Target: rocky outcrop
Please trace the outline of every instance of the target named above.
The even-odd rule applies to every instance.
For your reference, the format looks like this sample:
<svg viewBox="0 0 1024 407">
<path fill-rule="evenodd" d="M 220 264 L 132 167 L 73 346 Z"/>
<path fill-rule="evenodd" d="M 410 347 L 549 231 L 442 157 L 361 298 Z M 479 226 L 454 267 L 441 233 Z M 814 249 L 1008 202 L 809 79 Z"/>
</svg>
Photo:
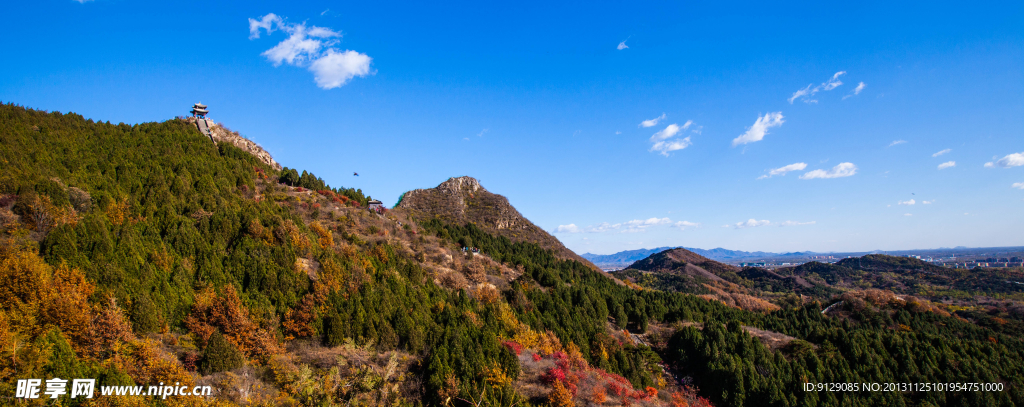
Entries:
<svg viewBox="0 0 1024 407">
<path fill-rule="evenodd" d="M 504 196 L 492 193 L 483 187 L 478 180 L 467 176 L 450 178 L 434 188 L 413 190 L 405 193 L 395 208 L 422 218 L 438 217 L 446 222 L 462 225 L 471 222 L 491 233 L 506 237 L 513 241 L 526 241 L 535 243 L 546 249 L 551 250 L 561 258 L 577 260 L 595 269 L 594 265 L 565 247 L 554 237 L 532 223 L 513 207 Z"/>
<path fill-rule="evenodd" d="M 198 119 L 194 117 L 188 117 L 186 120 L 196 125 L 200 132 L 209 137 L 216 143 L 229 143 L 251 154 L 262 162 L 280 171 L 281 167 L 273 158 L 270 153 L 254 142 L 241 136 L 238 132 L 232 131 L 220 124 L 213 124 L 213 121 L 209 119 Z"/>
</svg>

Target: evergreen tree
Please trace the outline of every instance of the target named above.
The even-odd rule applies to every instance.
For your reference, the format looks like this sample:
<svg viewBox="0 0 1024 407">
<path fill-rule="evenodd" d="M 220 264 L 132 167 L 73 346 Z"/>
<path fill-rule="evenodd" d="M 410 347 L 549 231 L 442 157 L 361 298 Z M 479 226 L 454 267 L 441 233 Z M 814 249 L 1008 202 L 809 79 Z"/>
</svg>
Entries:
<svg viewBox="0 0 1024 407">
<path fill-rule="evenodd" d="M 213 333 L 210 338 L 204 351 L 200 369 L 202 373 L 207 374 L 232 370 L 243 366 L 244 362 L 243 356 L 236 346 L 229 342 L 218 330 Z"/>
</svg>

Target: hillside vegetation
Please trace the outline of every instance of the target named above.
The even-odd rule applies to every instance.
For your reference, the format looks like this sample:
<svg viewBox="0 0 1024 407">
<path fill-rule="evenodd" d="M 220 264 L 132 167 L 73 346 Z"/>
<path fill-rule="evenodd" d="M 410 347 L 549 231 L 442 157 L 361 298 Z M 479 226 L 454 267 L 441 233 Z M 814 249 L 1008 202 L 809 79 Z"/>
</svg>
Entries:
<svg viewBox="0 0 1024 407">
<path fill-rule="evenodd" d="M 1024 346 L 1020 337 L 952 315 L 934 303 L 884 292 L 844 293 L 844 305 L 823 315 L 823 302 L 800 300 L 795 291 L 814 277 L 766 288 L 767 281 L 792 275 L 756 275 L 681 252 L 654 260 L 641 275 L 673 274 L 709 291 L 701 296 L 619 282 L 573 254 L 472 178 L 405 195 L 396 210 L 368 212 L 363 191 L 331 186 L 311 173 L 287 168 L 277 170 L 231 143 L 214 143 L 183 119 L 133 125 L 94 122 L 73 114 L 49 113 L 8 104 L 0 107 L 0 397 L 12 395 L 18 378 L 95 377 L 99 385 L 177 383 L 214 385 L 215 397 L 60 399 L 61 405 L 267 405 L 306 406 L 379 405 L 481 406 L 662 405 L 840 406 L 909 405 L 990 406 L 1023 404 Z M 893 382 L 992 382 L 1006 385 L 1002 392 L 805 392 L 803 382 Z M 51 405 L 50 399 L 19 400 L 20 405 Z M 771 291 L 773 303 L 757 296 Z"/>
</svg>

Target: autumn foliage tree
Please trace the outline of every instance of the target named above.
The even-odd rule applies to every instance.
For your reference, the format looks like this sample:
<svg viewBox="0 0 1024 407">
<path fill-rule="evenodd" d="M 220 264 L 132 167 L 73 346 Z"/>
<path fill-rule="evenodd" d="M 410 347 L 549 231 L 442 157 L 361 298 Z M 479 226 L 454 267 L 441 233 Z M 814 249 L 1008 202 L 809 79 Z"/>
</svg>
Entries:
<svg viewBox="0 0 1024 407">
<path fill-rule="evenodd" d="M 197 300 L 193 307 L 193 311 L 185 321 L 186 326 L 205 344 L 215 332 L 221 331 L 226 339 L 235 344 L 245 355 L 262 360 L 266 360 L 272 355 L 281 351 L 275 336 L 266 329 L 254 322 L 249 310 L 245 308 L 233 287 L 229 285 L 224 288 L 222 293 L 218 295 L 211 291 L 206 291 L 197 295 Z"/>
</svg>

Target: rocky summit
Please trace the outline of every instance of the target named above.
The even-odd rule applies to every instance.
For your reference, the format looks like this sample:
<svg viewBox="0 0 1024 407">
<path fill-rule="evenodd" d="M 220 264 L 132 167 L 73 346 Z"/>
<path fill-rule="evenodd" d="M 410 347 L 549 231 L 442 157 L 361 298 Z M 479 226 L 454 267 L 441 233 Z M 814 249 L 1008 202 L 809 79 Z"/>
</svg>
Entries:
<svg viewBox="0 0 1024 407">
<path fill-rule="evenodd" d="M 592 263 L 571 251 L 553 236 L 531 222 L 512 206 L 504 196 L 490 192 L 475 178 L 467 176 L 450 178 L 434 188 L 412 190 L 403 194 L 395 208 L 408 211 L 413 215 L 422 218 L 436 217 L 448 223 L 461 224 L 472 223 L 491 233 L 506 237 L 515 242 L 524 241 L 536 243 L 545 249 L 552 250 L 559 258 L 577 260 L 597 270 Z"/>
</svg>

